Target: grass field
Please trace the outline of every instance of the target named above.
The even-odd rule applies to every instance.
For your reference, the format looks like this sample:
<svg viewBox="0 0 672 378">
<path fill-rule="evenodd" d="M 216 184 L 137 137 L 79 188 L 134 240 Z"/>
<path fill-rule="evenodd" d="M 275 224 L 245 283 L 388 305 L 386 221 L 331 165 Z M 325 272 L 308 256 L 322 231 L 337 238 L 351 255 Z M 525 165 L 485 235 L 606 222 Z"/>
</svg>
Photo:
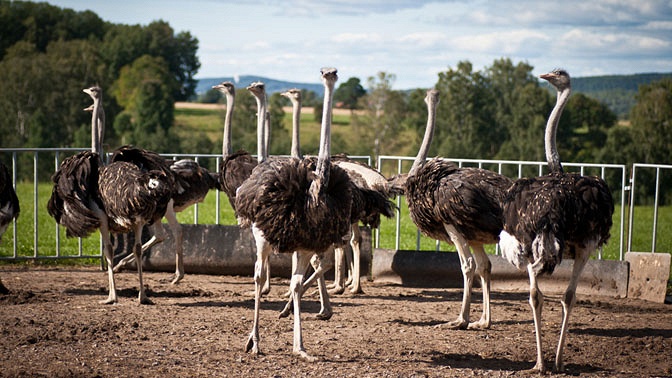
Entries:
<svg viewBox="0 0 672 378">
<path fill-rule="evenodd" d="M 37 234 L 34 230 L 33 183 L 20 183 L 17 188 L 22 210 L 17 225 L 18 255 L 24 257 L 36 256 L 34 246 L 37 242 L 37 253 L 39 257 L 70 256 L 79 256 L 79 240 L 66 238 L 63 227 L 57 228 L 54 219 L 49 216 L 46 210 L 46 204 L 51 192 L 51 184 L 45 183 L 38 185 Z M 220 203 L 219 224 L 236 225 L 236 220 L 225 193 L 209 192 L 204 202 L 196 208 L 192 207 L 177 215 L 181 223 L 195 223 L 195 212 L 198 213 L 197 224 L 215 224 L 217 216 L 216 203 L 218 194 Z M 653 208 L 638 206 L 635 211 L 634 233 L 632 251 L 650 252 L 653 236 Z M 656 252 L 672 252 L 672 207 L 661 207 L 659 212 Z M 415 250 L 418 230 L 410 219 L 404 198 L 400 201 L 400 249 Z M 606 259 L 619 259 L 620 219 L 620 207 L 616 207 L 613 220 L 612 237 L 608 245 L 604 248 L 602 256 Z M 396 219 L 383 219 L 380 230 L 380 247 L 393 249 L 395 245 Z M 97 254 L 99 246 L 99 235 L 96 233 L 82 240 L 83 255 Z M 13 244 L 13 227 L 10 226 L 3 238 L 3 242 L 0 246 L 0 257 L 12 256 Z M 420 250 L 437 250 L 435 241 L 423 236 L 420 240 Z M 441 242 L 440 251 L 454 251 L 454 246 Z M 60 248 L 57 252 L 57 237 L 60 237 Z M 494 246 L 489 246 L 488 251 L 494 254 Z M 624 245 L 627 241 L 627 231 L 624 239 Z M 626 221 L 628 216 L 626 211 Z"/>
</svg>

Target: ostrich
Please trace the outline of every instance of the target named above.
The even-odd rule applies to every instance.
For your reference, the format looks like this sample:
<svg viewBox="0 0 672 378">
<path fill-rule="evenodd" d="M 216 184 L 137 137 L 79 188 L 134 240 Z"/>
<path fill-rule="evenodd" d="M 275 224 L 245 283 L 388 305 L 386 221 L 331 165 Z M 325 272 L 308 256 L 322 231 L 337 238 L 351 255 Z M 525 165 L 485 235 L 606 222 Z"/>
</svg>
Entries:
<svg viewBox="0 0 672 378">
<path fill-rule="evenodd" d="M 174 176 L 175 186 L 172 197 L 165 214 L 175 240 L 176 271 L 171 284 L 177 284 L 184 278 L 185 272 L 183 258 L 183 230 L 176 217 L 176 213 L 180 212 L 192 205 L 203 201 L 210 190 L 215 189 L 221 189 L 218 180 L 218 175 L 210 172 L 195 161 L 190 159 L 182 159 L 170 163 L 166 174 Z M 125 161 L 134 162 L 142 169 L 160 169 L 164 170 L 168 162 L 162 156 L 155 160 L 149 160 L 138 152 L 146 150 L 135 150 L 136 154 L 131 158 L 130 153 L 130 147 L 126 146 L 117 151 L 113 156 L 112 161 Z M 153 225 L 154 235 L 142 247 L 142 253 L 166 239 L 166 234 L 161 223 L 157 222 Z M 115 272 L 136 260 L 134 254 L 129 254 L 114 267 Z M 153 157 L 159 156 L 154 153 Z"/>
<path fill-rule="evenodd" d="M 500 237 L 500 246 L 504 257 L 521 270 L 527 270 L 530 281 L 530 295 L 529 302 L 533 312 L 537 350 L 537 362 L 533 369 L 542 372 L 546 370 L 542 350 L 541 316 L 544 297 L 538 287 L 537 276 L 543 273 L 551 273 L 565 254 L 574 257 L 572 273 L 568 286 L 561 300 L 562 308 L 562 321 L 554 368 L 557 372 L 563 370 L 563 350 L 568 330 L 569 317 L 576 300 L 575 294 L 579 276 L 592 252 L 607 242 L 610 236 L 614 206 L 612 196 L 606 183 L 601 178 L 583 176 L 573 173 L 564 173 L 556 146 L 556 134 L 560 115 L 571 93 L 570 75 L 565 71 L 559 69 L 539 76 L 557 89 L 557 102 L 547 121 L 545 135 L 545 151 L 550 173 L 546 176 L 518 179 L 508 191 L 503 206 L 504 225 Z"/>
<path fill-rule="evenodd" d="M 226 97 L 227 104 L 224 124 L 222 153 L 223 159 L 220 165 L 220 173 L 218 177 L 220 186 L 227 195 L 231 206 L 235 213 L 235 204 L 236 192 L 242 183 L 249 178 L 252 171 L 257 164 L 257 160 L 248 151 L 239 150 L 232 154 L 231 135 L 231 125 L 233 114 L 235 98 L 235 88 L 232 82 L 226 81 L 212 87 L 223 93 Z"/>
<path fill-rule="evenodd" d="M 85 151 L 65 159 L 52 178 L 54 184 L 51 196 L 47 206 L 49 214 L 60 224 L 64 226 L 68 237 L 85 237 L 99 228 L 104 245 L 104 253 L 107 263 L 109 290 L 108 298 L 100 303 L 108 304 L 117 303 L 117 296 L 113 268 L 113 255 L 110 232 L 118 233 L 135 232 L 134 254 L 139 262 L 141 253 L 140 236 L 143 227 L 162 218 L 172 194 L 172 187 L 169 177 L 162 171 L 143 172 L 135 165 L 125 162 L 116 162 L 104 167 L 100 152 L 101 145 L 102 107 L 102 88 L 95 86 L 83 90 L 94 100 L 92 118 L 92 151 Z M 143 304 L 152 302 L 146 297 L 142 276 L 142 264 L 136 264 L 139 278 L 139 302 Z"/>
<path fill-rule="evenodd" d="M 408 175 L 404 177 L 406 198 L 412 220 L 423 234 L 455 245 L 460 259 L 464 288 L 461 309 L 457 319 L 447 323 L 448 327 L 456 329 L 474 328 L 479 329 L 490 328 L 490 290 L 491 264 L 482 245 L 496 243 L 502 227 L 502 211 L 499 204 L 512 181 L 508 178 L 485 169 L 471 168 L 460 168 L 451 162 L 438 158 L 425 162 L 434 131 L 436 108 L 439 94 L 437 90 L 428 90 L 425 100 L 428 108 L 428 121 L 421 147 Z M 469 323 L 472 285 L 476 274 L 480 277 L 483 296 L 483 310 L 480 321 Z"/>
<path fill-rule="evenodd" d="M 322 68 L 321 73 L 325 91 L 320 145 L 317 159 L 313 158 L 300 160 L 295 158 L 271 160 L 259 164 L 250 177 L 240 188 L 236 200 L 236 207 L 239 213 L 239 223 L 244 227 L 251 227 L 257 246 L 257 258 L 254 275 L 255 287 L 255 303 L 253 328 L 248 338 L 245 350 L 259 354 L 259 316 L 261 291 L 265 278 L 264 274 L 269 254 L 273 251 L 277 253 L 293 253 L 293 272 L 290 286 L 294 305 L 294 327 L 293 352 L 310 361 L 316 360 L 306 352 L 302 340 L 300 305 L 303 278 L 314 254 L 323 252 L 334 244 L 342 243 L 350 228 L 350 208 L 352 201 L 349 178 L 343 170 L 330 163 L 330 143 L 331 111 L 334 85 L 337 79 L 337 71 L 333 68 Z M 257 143 L 263 144 L 263 137 Z"/>
<path fill-rule="evenodd" d="M 2 236 L 11 222 L 19 217 L 20 210 L 20 204 L 12 183 L 11 176 L 7 167 L 0 161 L 0 241 L 2 240 Z M 0 294 L 7 294 L 9 292 L 0 279 Z"/>
</svg>

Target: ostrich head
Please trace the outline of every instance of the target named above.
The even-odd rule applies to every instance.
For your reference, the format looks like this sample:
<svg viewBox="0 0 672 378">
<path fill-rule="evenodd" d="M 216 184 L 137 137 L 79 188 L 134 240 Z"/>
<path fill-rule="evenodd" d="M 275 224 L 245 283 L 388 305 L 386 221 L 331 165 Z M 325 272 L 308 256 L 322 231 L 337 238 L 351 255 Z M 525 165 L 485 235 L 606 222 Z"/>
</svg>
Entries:
<svg viewBox="0 0 672 378">
<path fill-rule="evenodd" d="M 254 82 L 245 88 L 248 90 L 252 93 L 255 97 L 264 99 L 263 98 L 264 95 L 265 97 L 265 84 L 262 82 Z"/>
<path fill-rule="evenodd" d="M 94 101 L 99 100 L 101 100 L 102 96 L 102 89 L 98 86 L 94 86 L 87 88 L 83 89 L 83 92 L 87 93 Z"/>
<path fill-rule="evenodd" d="M 228 81 L 225 81 L 221 83 L 213 86 L 211 88 L 216 89 L 222 93 L 226 95 L 235 95 L 235 89 L 234 84 Z"/>
<path fill-rule="evenodd" d="M 281 93 L 282 96 L 287 98 L 291 100 L 293 104 L 296 100 L 297 102 L 301 100 L 301 90 L 296 88 L 293 88 Z"/>
<path fill-rule="evenodd" d="M 571 87 L 571 83 L 570 76 L 566 70 L 562 69 L 555 69 L 548 73 L 540 75 L 540 78 L 548 81 L 552 85 L 560 92 L 564 91 L 566 89 Z"/>
</svg>

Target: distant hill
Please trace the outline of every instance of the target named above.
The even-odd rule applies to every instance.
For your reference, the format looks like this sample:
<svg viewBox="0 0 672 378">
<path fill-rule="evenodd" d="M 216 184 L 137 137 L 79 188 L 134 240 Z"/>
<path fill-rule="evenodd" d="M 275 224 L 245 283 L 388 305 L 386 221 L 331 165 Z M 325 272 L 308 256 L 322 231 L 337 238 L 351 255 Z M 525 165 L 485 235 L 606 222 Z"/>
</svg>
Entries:
<svg viewBox="0 0 672 378">
<path fill-rule="evenodd" d="M 323 96 L 324 88 L 323 84 L 317 80 L 316 83 L 301 83 L 291 82 L 250 75 L 243 75 L 235 78 L 233 77 L 207 78 L 199 79 L 196 88 L 196 94 L 200 95 L 205 93 L 212 88 L 212 86 L 220 83 L 224 81 L 228 81 L 233 82 L 236 88 L 243 88 L 256 81 L 261 81 L 265 84 L 267 93 L 271 94 L 288 90 L 293 88 L 304 89 L 316 92 L 319 97 Z"/>
<path fill-rule="evenodd" d="M 572 78 L 572 87 L 575 93 L 582 93 L 605 104 L 621 119 L 627 118 L 631 109 L 636 103 L 635 96 L 640 85 L 660 80 L 665 77 L 672 77 L 672 72 L 668 73 L 647 73 L 627 75 L 614 75 L 583 77 Z M 244 75 L 236 78 L 231 77 L 211 78 L 204 78 L 199 80 L 196 89 L 197 94 L 205 94 L 212 86 L 225 81 L 231 81 L 238 87 L 245 87 L 256 81 L 263 81 L 266 85 L 266 90 L 270 94 L 296 88 L 314 91 L 321 98 L 325 89 L 321 83 L 301 83 L 291 82 L 250 75 Z"/>
<path fill-rule="evenodd" d="M 632 108 L 636 103 L 636 96 L 640 85 L 658 81 L 665 77 L 672 77 L 672 72 L 670 73 L 647 73 L 627 75 L 612 75 L 602 76 L 580 77 L 572 78 L 572 87 L 573 91 L 582 93 L 601 102 L 606 105 L 621 119 L 627 118 Z"/>
</svg>

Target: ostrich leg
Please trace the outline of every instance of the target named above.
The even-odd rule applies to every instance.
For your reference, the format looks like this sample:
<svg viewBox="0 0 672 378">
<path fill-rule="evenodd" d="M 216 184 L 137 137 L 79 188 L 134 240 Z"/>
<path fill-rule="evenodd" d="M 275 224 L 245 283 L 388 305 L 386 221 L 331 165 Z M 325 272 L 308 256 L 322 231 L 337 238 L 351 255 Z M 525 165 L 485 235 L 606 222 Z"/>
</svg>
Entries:
<svg viewBox="0 0 672 378">
<path fill-rule="evenodd" d="M 100 224 L 100 234 L 103 241 L 103 252 L 107 263 L 108 281 L 108 285 L 109 291 L 107 300 L 100 301 L 101 304 L 113 304 L 117 302 L 117 297 L 113 266 L 113 253 L 107 220 L 106 216 L 99 216 Z"/>
<path fill-rule="evenodd" d="M 318 360 L 314 357 L 309 355 L 306 351 L 303 345 L 302 338 L 301 311 L 300 306 L 301 297 L 304 290 L 303 287 L 303 278 L 310 264 L 313 253 L 304 251 L 298 251 L 293 253 L 293 257 L 295 269 L 292 275 L 290 286 L 294 307 L 294 325 L 293 348 L 293 352 L 308 361 L 312 362 Z"/>
<path fill-rule="evenodd" d="M 268 256 L 270 253 L 270 246 L 262 236 L 262 232 L 253 226 L 252 231 L 255 239 L 257 251 L 257 259 L 255 265 L 254 277 L 255 289 L 255 302 L 253 326 L 252 330 L 248 338 L 245 348 L 246 353 L 251 351 L 254 354 L 261 354 L 259 347 L 259 319 L 261 295 L 262 288 L 266 277 L 264 273 L 266 268 L 265 266 L 268 260 Z"/>
<path fill-rule="evenodd" d="M 555 372 L 561 372 L 564 370 L 563 353 L 569 326 L 569 317 L 576 301 L 576 290 L 579 277 L 590 255 L 590 249 L 578 249 L 574 263 L 569 284 L 561 301 L 563 309 L 562 314 L 562 321 L 561 330 L 556 353 L 555 368 Z"/>
<path fill-rule="evenodd" d="M 492 265 L 484 249 L 482 244 L 472 244 L 471 246 L 476 262 L 476 274 L 478 274 L 481 279 L 481 284 L 483 299 L 483 311 L 480 320 L 476 322 L 469 323 L 468 328 L 471 329 L 486 329 L 490 327 L 491 321 L 490 299 L 491 269 Z"/>
<path fill-rule="evenodd" d="M 537 362 L 531 371 L 545 372 L 545 364 L 543 359 L 542 342 L 542 327 L 541 320 L 544 297 L 538 287 L 537 277 L 532 264 L 528 264 L 527 267 L 528 273 L 530 280 L 530 295 L 529 302 L 533 312 L 537 350 Z"/>
<path fill-rule="evenodd" d="M 469 324 L 471 298 L 475 268 L 475 262 L 470 252 L 467 240 L 457 231 L 453 225 L 445 225 L 446 232 L 450 237 L 458 252 L 460 260 L 462 273 L 463 273 L 463 297 L 460 314 L 457 319 L 451 322 L 447 323 L 450 328 L 455 329 L 466 329 Z"/>
</svg>

